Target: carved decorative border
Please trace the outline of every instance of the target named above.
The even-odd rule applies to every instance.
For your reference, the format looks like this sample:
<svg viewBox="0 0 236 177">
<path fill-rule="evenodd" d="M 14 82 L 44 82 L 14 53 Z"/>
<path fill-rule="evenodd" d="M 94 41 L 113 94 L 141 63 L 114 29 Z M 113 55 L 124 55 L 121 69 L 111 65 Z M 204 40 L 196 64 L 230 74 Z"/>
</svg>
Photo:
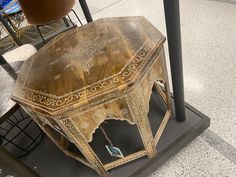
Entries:
<svg viewBox="0 0 236 177">
<path fill-rule="evenodd" d="M 49 94 L 28 88 L 24 87 L 20 89 L 21 93 L 24 97 L 26 99 L 34 104 L 43 105 L 47 107 L 47 109 L 49 109 L 53 110 L 66 104 L 77 101 L 78 100 L 81 102 L 87 99 L 98 95 L 99 92 L 112 89 L 123 83 L 127 83 L 127 81 L 132 81 L 132 77 L 134 76 L 138 69 L 139 68 L 150 53 L 152 49 L 151 49 L 147 43 L 151 43 L 148 40 L 143 46 L 131 60 L 125 67 L 121 72 L 111 77 L 105 79 L 89 86 L 85 87 L 84 88 L 71 93 L 67 96 L 58 97 L 54 95 Z M 21 73 L 21 78 L 25 77 L 28 73 Z M 18 79 L 18 83 L 22 83 L 21 85 L 23 86 L 23 80 Z M 24 66 L 24 68 L 27 68 L 31 66 L 29 66 Z"/>
<path fill-rule="evenodd" d="M 120 93 L 111 93 L 116 90 L 117 86 L 126 86 L 134 83 L 134 77 L 137 76 L 137 72 L 142 70 L 149 58 L 153 58 L 153 52 L 155 55 L 159 55 L 161 49 L 157 48 L 151 40 L 147 40 L 139 50 L 130 60 L 120 72 L 112 76 L 106 78 L 95 83 L 62 96 L 58 96 L 50 94 L 40 91 L 25 87 L 25 79 L 28 75 L 31 67 L 33 63 L 33 60 L 25 62 L 21 73 L 19 76 L 14 92 L 13 99 L 20 101 L 24 100 L 23 101 L 29 104 L 33 105 L 38 109 L 43 111 L 51 115 L 56 114 L 60 110 L 64 109 L 67 107 L 75 104 L 82 110 L 83 110 L 90 105 L 83 105 L 83 101 L 88 101 L 103 95 L 103 93 L 107 93 L 102 100 L 95 102 L 100 102 L 106 101 L 117 96 L 117 94 L 120 95 Z M 123 90 L 118 92 L 124 92 Z"/>
</svg>

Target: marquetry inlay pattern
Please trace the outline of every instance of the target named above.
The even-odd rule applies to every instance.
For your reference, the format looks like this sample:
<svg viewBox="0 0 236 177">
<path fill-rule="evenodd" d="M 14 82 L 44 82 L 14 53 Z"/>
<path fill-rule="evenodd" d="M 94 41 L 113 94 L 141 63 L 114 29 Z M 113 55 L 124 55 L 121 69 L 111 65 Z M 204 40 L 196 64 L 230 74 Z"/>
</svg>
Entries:
<svg viewBox="0 0 236 177">
<path fill-rule="evenodd" d="M 119 17 L 117 18 L 106 18 L 95 21 L 83 26 L 70 30 L 59 35 L 49 42 L 34 55 L 23 64 L 12 94 L 12 99 L 19 103 L 28 113 L 32 115 L 33 119 L 45 132 L 60 149 L 67 155 L 90 167 L 102 176 L 108 175 L 108 170 L 124 164 L 141 157 L 146 156 L 152 159 L 157 153 L 156 146 L 167 123 L 170 116 L 169 89 L 163 45 L 165 38 L 152 24 L 142 17 Z M 109 163 L 104 164 L 90 146 L 90 142 L 94 140 L 94 134 L 101 124 L 113 119 L 133 125 L 138 129 L 143 145 L 144 149 Z M 147 114 L 149 110 L 149 101 L 152 91 L 154 85 L 158 92 L 167 105 L 167 111 L 157 132 L 153 135 Z M 72 142 L 80 151 L 82 155 L 71 152 L 69 146 Z M 164 85 L 163 89 L 156 83 L 159 81 Z"/>
<path fill-rule="evenodd" d="M 67 93 L 67 96 L 62 96 L 58 97 L 55 95 L 49 94 L 43 91 L 39 91 L 25 87 L 24 86 L 23 82 L 17 86 L 21 86 L 20 89 L 19 94 L 23 96 L 23 99 L 25 99 L 32 104 L 36 106 L 41 106 L 50 113 L 65 107 L 76 102 L 77 101 L 81 102 L 87 99 L 92 98 L 97 95 L 103 91 L 114 89 L 122 83 L 126 83 L 130 84 L 133 80 L 132 80 L 140 66 L 145 62 L 146 57 L 150 54 L 151 49 L 145 43 L 137 53 L 119 73 L 112 76 L 99 81 L 98 82 L 75 91 L 71 93 Z M 26 65 L 26 67 L 24 66 L 22 67 L 27 68 L 25 71 L 32 69 Z M 33 62 L 33 60 L 30 61 Z"/>
</svg>

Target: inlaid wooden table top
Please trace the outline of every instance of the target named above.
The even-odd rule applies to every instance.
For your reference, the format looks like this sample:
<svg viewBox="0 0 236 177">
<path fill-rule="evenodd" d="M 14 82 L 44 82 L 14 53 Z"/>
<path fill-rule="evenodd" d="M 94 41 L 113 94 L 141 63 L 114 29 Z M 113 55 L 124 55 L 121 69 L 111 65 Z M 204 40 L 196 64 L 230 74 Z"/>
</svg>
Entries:
<svg viewBox="0 0 236 177">
<path fill-rule="evenodd" d="M 78 28 L 65 32 L 49 42 L 34 55 L 25 62 L 19 75 L 12 95 L 13 99 L 38 111 L 49 116 L 57 117 L 63 112 L 76 108 L 83 110 L 90 106 L 98 104 L 113 98 L 124 91 L 128 91 L 142 76 L 153 62 L 153 51 L 165 41 L 163 35 L 149 22 L 143 17 L 119 17 L 117 18 L 108 18 L 100 19 Z"/>
</svg>

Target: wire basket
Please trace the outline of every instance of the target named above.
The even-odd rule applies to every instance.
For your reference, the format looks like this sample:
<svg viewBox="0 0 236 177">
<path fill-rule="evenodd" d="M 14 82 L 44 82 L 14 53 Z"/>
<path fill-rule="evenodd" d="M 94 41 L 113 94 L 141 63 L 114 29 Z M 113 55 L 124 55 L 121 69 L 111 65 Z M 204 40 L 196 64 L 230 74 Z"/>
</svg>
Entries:
<svg viewBox="0 0 236 177">
<path fill-rule="evenodd" d="M 38 127 L 36 123 L 30 118 L 30 116 L 25 113 L 22 108 L 19 108 L 6 120 L 0 125 L 0 145 L 2 146 L 15 156 L 19 158 L 25 155 L 35 148 L 42 138 L 43 134 L 42 130 Z"/>
</svg>

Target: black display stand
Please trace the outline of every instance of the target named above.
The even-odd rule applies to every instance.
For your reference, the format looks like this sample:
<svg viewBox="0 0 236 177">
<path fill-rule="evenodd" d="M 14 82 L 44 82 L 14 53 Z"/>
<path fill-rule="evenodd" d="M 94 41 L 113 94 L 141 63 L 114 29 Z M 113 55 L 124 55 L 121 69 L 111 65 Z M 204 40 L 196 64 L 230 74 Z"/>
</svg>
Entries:
<svg viewBox="0 0 236 177">
<path fill-rule="evenodd" d="M 4 177 L 8 175 L 8 176 L 23 177 L 40 177 L 38 174 L 24 164 L 22 163 L 14 157 L 7 151 L 2 147 L 0 147 L 0 160 L 1 158 L 0 165 L 0 177 Z"/>
<path fill-rule="evenodd" d="M 147 177 L 157 169 L 161 165 L 197 136 L 209 126 L 210 119 L 189 105 L 185 104 L 186 121 L 180 123 L 173 119 L 169 121 L 157 146 L 158 155 L 154 159 L 150 160 L 146 157 L 141 158 L 116 168 L 109 170 L 109 177 Z M 41 177 L 49 177 L 53 176 L 60 177 L 72 176 L 85 177 L 99 177 L 99 175 L 93 170 L 79 162 L 78 162 L 71 158 L 66 156 L 49 138 L 45 137 L 35 150 L 21 160 L 31 168 L 35 170 Z M 109 135 L 113 142 L 122 142 L 121 151 L 127 153 L 132 153 L 132 151 L 139 150 L 142 148 L 142 142 L 138 140 L 138 132 L 136 132 L 137 128 L 128 124 L 123 121 L 110 121 L 103 125 L 103 127 Z M 155 131 L 159 126 L 166 108 L 165 105 L 159 95 L 155 92 L 153 92 L 150 102 L 150 110 L 148 115 L 151 125 L 152 130 Z M 94 150 L 103 161 L 109 161 L 109 154 L 106 150 L 104 145 L 106 140 L 100 131 L 97 129 L 93 137 L 92 146 Z M 122 127 L 122 132 L 120 128 L 120 127 Z"/>
</svg>

